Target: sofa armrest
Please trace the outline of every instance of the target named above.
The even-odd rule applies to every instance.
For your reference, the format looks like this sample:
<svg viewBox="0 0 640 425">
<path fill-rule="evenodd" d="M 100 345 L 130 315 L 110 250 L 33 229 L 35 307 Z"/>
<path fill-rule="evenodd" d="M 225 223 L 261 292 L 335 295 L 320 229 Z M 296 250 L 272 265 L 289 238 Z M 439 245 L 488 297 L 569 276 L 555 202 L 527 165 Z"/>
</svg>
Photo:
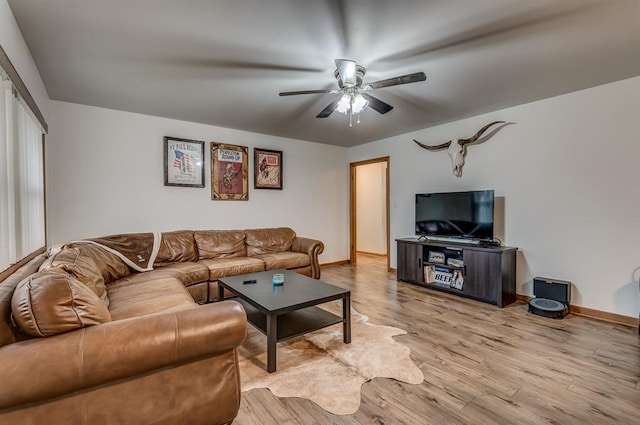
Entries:
<svg viewBox="0 0 640 425">
<path fill-rule="evenodd" d="M 296 237 L 293 241 L 290 251 L 309 254 L 312 272 L 312 278 L 319 279 L 320 277 L 320 267 L 318 257 L 324 250 L 324 246 L 322 242 L 318 240 L 300 237 Z"/>
<path fill-rule="evenodd" d="M 245 340 L 247 327 L 246 314 L 241 305 L 234 301 L 225 301 L 190 309 L 149 315 L 106 323 L 51 337 L 32 339 L 0 347 L 0 375 L 3 381 L 0 387 L 0 410 L 23 404 L 56 397 L 174 365 L 232 350 Z"/>
</svg>

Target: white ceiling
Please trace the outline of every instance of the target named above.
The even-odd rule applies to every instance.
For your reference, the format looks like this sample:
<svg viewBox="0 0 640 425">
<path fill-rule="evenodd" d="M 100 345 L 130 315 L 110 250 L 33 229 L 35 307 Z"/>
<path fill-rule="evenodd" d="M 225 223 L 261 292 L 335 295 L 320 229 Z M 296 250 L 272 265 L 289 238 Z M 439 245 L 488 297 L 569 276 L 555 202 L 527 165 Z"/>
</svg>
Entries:
<svg viewBox="0 0 640 425">
<path fill-rule="evenodd" d="M 51 99 L 166 117 L 341 146 L 352 146 L 503 108 L 640 75 L 640 0 L 315 0 L 7 0 L 35 60 Z M 361 123 L 349 129 L 347 116 L 335 112 L 326 120 L 314 117 L 338 95 L 330 94 L 278 97 L 280 91 L 335 88 L 335 58 L 351 58 L 367 68 L 365 83 L 424 70 L 428 81 L 376 90 L 372 94 L 396 108 L 383 116 L 370 109 L 361 114 Z"/>
</svg>

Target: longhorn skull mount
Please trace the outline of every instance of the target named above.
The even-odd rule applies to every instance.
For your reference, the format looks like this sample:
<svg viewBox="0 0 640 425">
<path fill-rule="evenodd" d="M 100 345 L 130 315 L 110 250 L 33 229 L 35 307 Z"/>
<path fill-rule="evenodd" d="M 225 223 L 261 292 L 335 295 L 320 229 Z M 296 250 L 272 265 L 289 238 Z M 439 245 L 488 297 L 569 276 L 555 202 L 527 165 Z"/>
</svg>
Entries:
<svg viewBox="0 0 640 425">
<path fill-rule="evenodd" d="M 414 139 L 412 140 L 419 146 L 430 151 L 435 151 L 446 150 L 452 161 L 453 172 L 456 177 L 461 177 L 462 173 L 462 168 L 464 164 L 466 152 L 466 146 L 477 142 L 484 132 L 492 126 L 496 124 L 505 124 L 505 121 L 495 121 L 481 128 L 475 135 L 470 138 L 464 139 L 454 139 L 438 145 L 426 145 L 421 143 Z"/>
</svg>

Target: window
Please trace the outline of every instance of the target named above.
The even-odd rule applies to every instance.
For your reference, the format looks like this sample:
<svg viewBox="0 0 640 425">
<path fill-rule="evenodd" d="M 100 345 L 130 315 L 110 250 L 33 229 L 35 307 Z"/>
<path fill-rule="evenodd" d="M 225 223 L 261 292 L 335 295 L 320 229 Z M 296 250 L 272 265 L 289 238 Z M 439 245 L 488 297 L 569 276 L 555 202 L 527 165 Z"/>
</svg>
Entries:
<svg viewBox="0 0 640 425">
<path fill-rule="evenodd" d="M 12 83 L 6 73 L 0 68 L 0 239 L 0 271 L 4 269 L 45 245 L 45 220 L 42 128 L 33 113 Z"/>
</svg>

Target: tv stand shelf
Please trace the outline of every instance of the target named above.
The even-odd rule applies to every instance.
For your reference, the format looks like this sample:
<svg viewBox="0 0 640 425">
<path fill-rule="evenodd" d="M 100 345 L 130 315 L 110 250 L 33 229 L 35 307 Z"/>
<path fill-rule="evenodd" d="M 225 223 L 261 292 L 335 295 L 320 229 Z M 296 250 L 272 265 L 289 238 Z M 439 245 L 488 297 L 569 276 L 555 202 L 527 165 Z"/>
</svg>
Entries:
<svg viewBox="0 0 640 425">
<path fill-rule="evenodd" d="M 515 301 L 516 291 L 516 256 L 517 248 L 502 246 L 488 246 L 436 240 L 419 240 L 415 238 L 397 238 L 397 280 L 419 285 L 424 287 L 458 295 L 493 304 L 502 307 Z M 445 282 L 448 278 L 451 284 Z"/>
</svg>

